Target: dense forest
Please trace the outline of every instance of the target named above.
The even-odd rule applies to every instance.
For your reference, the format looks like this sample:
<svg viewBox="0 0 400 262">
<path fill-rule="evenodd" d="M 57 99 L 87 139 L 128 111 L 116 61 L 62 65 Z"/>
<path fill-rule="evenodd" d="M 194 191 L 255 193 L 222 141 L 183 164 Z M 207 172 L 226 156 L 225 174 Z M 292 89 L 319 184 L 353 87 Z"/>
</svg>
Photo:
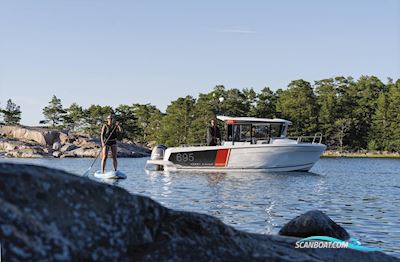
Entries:
<svg viewBox="0 0 400 262">
<path fill-rule="evenodd" d="M 231 116 L 249 116 L 267 118 L 282 118 L 291 120 L 293 124 L 289 131 L 291 135 L 312 135 L 318 132 L 323 132 L 324 142 L 330 149 L 400 151 L 400 78 L 396 82 L 389 78 L 385 84 L 375 76 L 362 76 L 356 81 L 351 77 L 337 77 L 316 81 L 312 84 L 304 80 L 293 80 L 286 89 L 278 89 L 274 92 L 268 87 L 263 88 L 260 92 L 255 92 L 253 88 L 237 89 L 228 89 L 221 85 L 215 87 L 211 92 L 204 94 L 199 94 L 197 98 L 191 96 L 181 97 L 171 102 L 164 113 L 155 106 L 148 104 L 121 105 L 115 108 L 109 106 L 93 105 L 87 108 L 83 108 L 75 103 L 64 109 L 60 99 L 53 95 L 49 103 L 43 110 L 44 119 L 41 123 L 54 128 L 67 129 L 92 135 L 98 135 L 101 126 L 107 114 L 114 112 L 117 119 L 123 126 L 125 139 L 138 143 L 160 143 L 172 146 L 183 144 L 205 143 L 206 128 L 214 114 L 221 114 Z M 4 124 L 19 124 L 21 112 L 19 106 L 8 100 L 6 108 L 1 110 Z"/>
</svg>

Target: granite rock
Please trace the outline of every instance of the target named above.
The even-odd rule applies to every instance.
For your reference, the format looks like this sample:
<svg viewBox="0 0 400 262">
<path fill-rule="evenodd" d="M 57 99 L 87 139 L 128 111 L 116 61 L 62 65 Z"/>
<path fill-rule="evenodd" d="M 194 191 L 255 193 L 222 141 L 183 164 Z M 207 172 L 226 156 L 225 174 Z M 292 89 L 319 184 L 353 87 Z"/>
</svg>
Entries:
<svg viewBox="0 0 400 262">
<path fill-rule="evenodd" d="M 53 143 L 52 148 L 52 149 L 56 151 L 60 150 L 62 145 L 61 144 L 61 143 L 57 141 Z"/>
<path fill-rule="evenodd" d="M 304 238 L 312 236 L 328 236 L 343 240 L 348 240 L 350 237 L 347 231 L 328 217 L 327 215 L 322 212 L 318 210 L 311 210 L 291 220 L 286 224 L 283 227 L 279 232 L 280 235 L 299 237 Z"/>
<path fill-rule="evenodd" d="M 72 143 L 67 143 L 63 145 L 60 150 L 61 152 L 65 152 L 73 150 L 79 147 Z"/>
<path fill-rule="evenodd" d="M 52 146 L 54 142 L 59 141 L 59 131 L 51 130 L 43 128 L 36 128 L 21 126 L 0 126 L 0 135 L 5 136 L 11 138 L 26 140 L 30 140 L 43 145 Z"/>
</svg>

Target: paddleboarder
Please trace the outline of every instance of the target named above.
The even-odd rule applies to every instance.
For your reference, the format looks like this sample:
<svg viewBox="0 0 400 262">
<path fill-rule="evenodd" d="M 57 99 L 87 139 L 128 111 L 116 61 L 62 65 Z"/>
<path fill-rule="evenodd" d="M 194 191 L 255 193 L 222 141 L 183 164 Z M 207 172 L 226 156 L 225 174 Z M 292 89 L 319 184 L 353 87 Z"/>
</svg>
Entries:
<svg viewBox="0 0 400 262">
<path fill-rule="evenodd" d="M 122 133 L 122 129 L 118 122 L 114 121 L 114 114 L 109 114 L 107 117 L 107 123 L 102 126 L 101 133 L 102 155 L 101 169 L 103 174 L 104 174 L 104 169 L 105 169 L 108 152 L 109 148 L 111 148 L 113 163 L 114 170 L 117 171 L 118 162 L 117 161 L 117 141 L 118 133 Z"/>
</svg>

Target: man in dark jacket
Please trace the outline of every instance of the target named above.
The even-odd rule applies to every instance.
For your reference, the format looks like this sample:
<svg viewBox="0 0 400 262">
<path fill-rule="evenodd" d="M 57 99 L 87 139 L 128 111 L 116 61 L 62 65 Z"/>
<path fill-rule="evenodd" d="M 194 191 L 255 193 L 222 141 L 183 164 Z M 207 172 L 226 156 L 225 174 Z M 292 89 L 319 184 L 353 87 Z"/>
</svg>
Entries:
<svg viewBox="0 0 400 262">
<path fill-rule="evenodd" d="M 207 145 L 210 146 L 214 146 L 221 143 L 221 135 L 220 130 L 216 124 L 215 118 L 211 120 L 211 124 L 208 128 L 207 133 Z"/>
</svg>

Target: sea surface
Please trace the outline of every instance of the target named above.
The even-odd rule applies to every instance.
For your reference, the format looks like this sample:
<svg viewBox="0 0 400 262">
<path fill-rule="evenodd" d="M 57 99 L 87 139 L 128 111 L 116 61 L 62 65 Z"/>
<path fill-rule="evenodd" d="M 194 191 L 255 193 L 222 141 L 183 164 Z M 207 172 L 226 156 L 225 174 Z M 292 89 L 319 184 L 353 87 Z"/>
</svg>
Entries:
<svg viewBox="0 0 400 262">
<path fill-rule="evenodd" d="M 148 196 L 169 208 L 204 213 L 217 217 L 227 224 L 244 231 L 265 234 L 276 234 L 283 225 L 296 216 L 313 209 L 322 210 L 365 246 L 383 248 L 384 252 L 400 257 L 400 159 L 346 158 L 323 158 L 312 168 L 311 172 L 287 172 L 267 173 L 246 171 L 210 173 L 196 172 L 144 172 L 146 158 L 138 159 L 119 159 L 119 169 L 127 174 L 127 180 L 111 181 L 100 181 L 121 187 L 132 193 Z M 93 159 L 0 159 L 1 162 L 28 163 L 62 169 L 77 174 L 83 174 L 89 167 Z M 91 171 L 99 170 L 99 161 Z M 109 170 L 112 163 L 108 163 Z"/>
</svg>

